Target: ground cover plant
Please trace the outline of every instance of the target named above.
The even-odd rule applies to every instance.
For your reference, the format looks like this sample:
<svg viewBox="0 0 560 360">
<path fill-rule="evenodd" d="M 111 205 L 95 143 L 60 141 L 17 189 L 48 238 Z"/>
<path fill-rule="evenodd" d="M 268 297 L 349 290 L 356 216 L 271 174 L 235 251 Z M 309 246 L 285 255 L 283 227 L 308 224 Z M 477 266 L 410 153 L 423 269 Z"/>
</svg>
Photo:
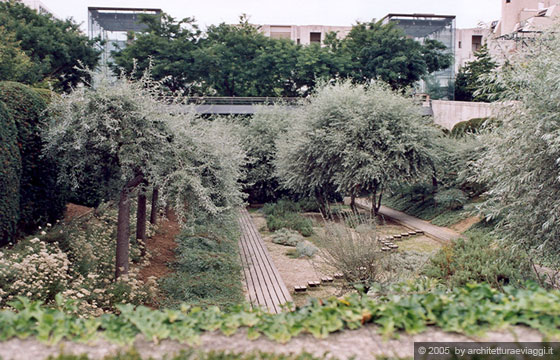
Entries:
<svg viewBox="0 0 560 360">
<path fill-rule="evenodd" d="M 466 238 L 459 238 L 452 243 L 444 247 L 434 256 L 423 270 L 424 275 L 443 280 L 450 287 L 463 286 L 468 283 L 475 282 L 486 282 L 497 288 L 501 288 L 507 285 L 518 287 L 523 286 L 527 280 L 537 281 L 531 260 L 526 252 L 499 243 L 495 236 L 491 235 L 488 229 L 477 227 L 466 232 Z"/>
<path fill-rule="evenodd" d="M 161 280 L 161 286 L 166 298 L 166 305 L 171 306 L 177 306 L 182 303 L 194 304 L 201 306 L 217 305 L 226 308 L 244 302 L 242 287 L 240 258 L 237 244 L 239 233 L 234 214 L 230 214 L 229 218 L 211 222 L 203 222 L 196 224 L 185 230 L 176 239 L 178 246 L 176 250 L 176 261 L 171 265 L 176 272 Z"/>
<path fill-rule="evenodd" d="M 73 314 L 76 310 L 76 306 L 58 297 L 58 307 L 48 308 L 22 297 L 10 303 L 14 310 L 0 310 L 0 340 L 6 340 L 16 336 L 23 338 L 32 336 L 43 342 L 56 343 L 64 338 L 76 341 L 84 341 L 100 337 L 121 344 L 132 344 L 139 333 L 154 341 L 169 339 L 194 344 L 202 332 L 217 330 L 228 336 L 243 328 L 251 340 L 262 336 L 283 343 L 298 335 L 307 333 L 319 338 L 324 338 L 334 332 L 346 329 L 356 329 L 369 324 L 375 324 L 379 332 L 387 336 L 395 336 L 401 330 L 413 334 L 424 331 L 430 326 L 436 326 L 444 330 L 472 335 L 512 325 L 526 325 L 554 338 L 560 336 L 560 290 L 548 291 L 530 283 L 523 289 L 506 286 L 501 292 L 485 284 L 470 284 L 450 290 L 438 286 L 437 281 L 416 281 L 405 284 L 399 284 L 373 298 L 356 294 L 342 299 L 333 298 L 321 301 L 315 301 L 294 311 L 277 314 L 271 314 L 241 306 L 224 313 L 215 307 L 203 309 L 186 305 L 177 310 L 151 310 L 145 307 L 135 307 L 131 304 L 119 305 L 120 315 L 106 314 L 98 318 L 83 318 Z"/>
<path fill-rule="evenodd" d="M 172 356 L 165 356 L 165 359 L 170 360 L 318 360 L 320 359 L 307 353 L 303 353 L 298 355 L 292 355 L 276 354 L 261 352 L 239 354 L 241 353 L 236 353 L 212 351 L 207 353 L 193 350 L 189 351 L 182 350 L 180 354 Z M 103 360 L 151 360 L 153 359 L 144 357 L 134 349 L 116 355 L 103 357 Z M 62 354 L 56 357 L 49 357 L 48 360 L 89 360 L 90 358 L 87 354 L 79 355 L 66 355 Z M 331 357 L 331 359 L 336 360 L 336 359 Z"/>
<path fill-rule="evenodd" d="M 261 211 L 266 215 L 267 226 L 269 231 L 275 231 L 283 229 L 289 229 L 297 231 L 302 235 L 307 237 L 313 235 L 313 225 L 311 220 L 302 216 L 299 212 L 302 210 L 302 204 L 305 205 L 306 203 L 295 202 L 287 199 L 282 199 L 275 203 L 269 203 L 265 204 Z"/>
</svg>

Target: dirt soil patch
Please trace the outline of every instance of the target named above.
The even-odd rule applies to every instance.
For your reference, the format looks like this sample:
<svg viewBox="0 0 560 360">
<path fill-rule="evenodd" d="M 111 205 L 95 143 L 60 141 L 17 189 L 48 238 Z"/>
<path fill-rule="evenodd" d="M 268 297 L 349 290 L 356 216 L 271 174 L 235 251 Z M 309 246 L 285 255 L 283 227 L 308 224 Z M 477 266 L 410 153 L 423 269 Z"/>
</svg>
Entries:
<svg viewBox="0 0 560 360">
<path fill-rule="evenodd" d="M 157 230 L 155 235 L 148 239 L 146 244 L 148 251 L 151 255 L 150 264 L 142 269 L 140 273 L 140 279 L 146 281 L 149 277 L 153 276 L 158 279 L 170 274 L 173 270 L 167 265 L 175 260 L 175 253 L 174 251 L 177 246 L 175 239 L 180 233 L 180 225 L 174 213 L 170 211 L 168 218 L 162 221 Z"/>
<path fill-rule="evenodd" d="M 64 221 L 67 222 L 75 218 L 79 218 L 85 215 L 94 211 L 94 208 L 84 206 L 71 203 L 66 204 L 66 209 L 64 215 Z"/>
<path fill-rule="evenodd" d="M 450 228 L 458 232 L 462 233 L 466 231 L 472 226 L 477 223 L 481 221 L 481 218 L 477 216 L 473 216 L 465 219 L 457 223 L 450 226 Z"/>
</svg>

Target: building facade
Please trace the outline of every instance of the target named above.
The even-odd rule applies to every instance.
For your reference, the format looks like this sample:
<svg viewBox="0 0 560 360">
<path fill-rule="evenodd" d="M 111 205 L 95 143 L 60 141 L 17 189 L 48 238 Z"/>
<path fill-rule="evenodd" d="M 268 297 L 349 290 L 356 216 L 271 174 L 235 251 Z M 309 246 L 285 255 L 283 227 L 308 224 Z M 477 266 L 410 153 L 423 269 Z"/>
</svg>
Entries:
<svg viewBox="0 0 560 360">
<path fill-rule="evenodd" d="M 260 25 L 260 31 L 266 36 L 278 39 L 289 39 L 298 44 L 307 45 L 314 43 L 322 44 L 325 39 L 326 34 L 334 31 L 339 39 L 346 37 L 351 30 L 353 26 L 336 26 L 314 25 Z"/>
</svg>

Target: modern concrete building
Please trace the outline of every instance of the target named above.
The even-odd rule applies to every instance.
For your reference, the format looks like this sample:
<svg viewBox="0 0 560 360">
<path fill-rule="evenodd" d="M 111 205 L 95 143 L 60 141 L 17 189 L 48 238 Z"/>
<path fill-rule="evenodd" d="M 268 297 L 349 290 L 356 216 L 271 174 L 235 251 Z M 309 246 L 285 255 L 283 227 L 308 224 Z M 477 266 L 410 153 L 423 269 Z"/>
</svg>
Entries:
<svg viewBox="0 0 560 360">
<path fill-rule="evenodd" d="M 283 39 L 290 39 L 298 44 L 307 45 L 314 43 L 322 44 L 325 39 L 326 34 L 330 32 L 335 32 L 340 39 L 346 37 L 352 28 L 352 26 L 336 26 L 314 25 L 260 25 L 260 31 L 265 35 L 272 38 Z"/>
<path fill-rule="evenodd" d="M 438 40 L 446 46 L 449 53 L 453 54 L 455 61 L 456 47 L 456 19 L 455 15 L 415 14 L 389 14 L 380 20 L 384 24 L 393 23 L 404 31 L 406 35 L 421 43 L 428 39 Z M 430 74 L 433 84 L 431 85 L 421 80 L 419 86 L 419 91 L 424 92 L 439 93 L 442 98 L 454 99 L 455 66 L 453 63 L 449 68 Z M 439 86 L 439 91 L 432 91 Z M 435 87 L 429 91 L 428 87 Z"/>
<path fill-rule="evenodd" d="M 146 29 L 146 25 L 139 22 L 139 14 L 149 14 L 156 15 L 161 13 L 162 9 L 138 8 L 95 7 L 88 7 L 88 35 L 90 39 L 98 37 L 105 42 L 101 50 L 103 51 L 101 57 L 100 65 L 106 65 L 110 59 L 111 55 L 111 51 L 126 47 L 129 38 L 130 32 L 139 32 Z"/>
</svg>

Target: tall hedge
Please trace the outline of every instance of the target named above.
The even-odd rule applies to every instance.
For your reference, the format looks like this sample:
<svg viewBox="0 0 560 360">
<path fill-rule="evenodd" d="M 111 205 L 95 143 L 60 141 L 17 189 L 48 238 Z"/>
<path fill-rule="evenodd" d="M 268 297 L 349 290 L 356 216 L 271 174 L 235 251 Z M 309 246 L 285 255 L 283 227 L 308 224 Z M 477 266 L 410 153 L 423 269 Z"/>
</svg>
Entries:
<svg viewBox="0 0 560 360">
<path fill-rule="evenodd" d="M 0 82 L 0 100 L 6 105 L 9 115 L 13 120 L 17 129 L 17 142 L 20 152 L 22 166 L 19 196 L 19 208 L 20 218 L 18 228 L 25 233 L 34 230 L 38 224 L 50 221 L 51 222 L 62 216 L 64 209 L 64 193 L 57 183 L 57 169 L 52 160 L 45 159 L 41 156 L 43 144 L 41 137 L 41 129 L 43 113 L 46 107 L 46 103 L 42 96 L 32 89 L 25 85 L 13 82 Z"/>
<path fill-rule="evenodd" d="M 0 101 L 0 203 L 0 247 L 12 241 L 16 233 L 19 216 L 19 199 L 21 170 L 22 164 L 17 139 L 17 129 L 13 120 L 9 114 L 4 103 Z"/>
</svg>

